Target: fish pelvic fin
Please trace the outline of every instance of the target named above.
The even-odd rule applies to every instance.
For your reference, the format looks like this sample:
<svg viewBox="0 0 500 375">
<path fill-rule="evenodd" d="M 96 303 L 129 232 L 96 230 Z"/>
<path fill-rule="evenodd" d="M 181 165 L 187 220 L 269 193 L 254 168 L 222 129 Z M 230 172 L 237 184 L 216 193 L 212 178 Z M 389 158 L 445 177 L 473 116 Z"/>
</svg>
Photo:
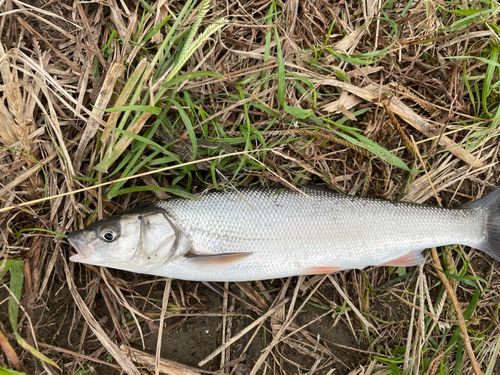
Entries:
<svg viewBox="0 0 500 375">
<path fill-rule="evenodd" d="M 486 235 L 486 240 L 475 246 L 475 247 L 489 255 L 498 261 L 500 261 L 500 188 L 499 188 L 479 199 L 464 206 L 464 208 L 482 208 L 487 210 L 486 229 L 485 227 Z"/>
<path fill-rule="evenodd" d="M 253 254 L 252 252 L 243 252 L 239 253 L 212 254 L 203 254 L 189 253 L 184 256 L 185 260 L 200 268 L 204 267 L 208 267 L 215 268 L 227 266 L 237 262 Z"/>
<path fill-rule="evenodd" d="M 384 263 L 380 264 L 382 266 L 406 267 L 414 266 L 422 264 L 426 260 L 422 255 L 423 248 L 419 250 L 415 250 L 396 258 Z"/>
</svg>

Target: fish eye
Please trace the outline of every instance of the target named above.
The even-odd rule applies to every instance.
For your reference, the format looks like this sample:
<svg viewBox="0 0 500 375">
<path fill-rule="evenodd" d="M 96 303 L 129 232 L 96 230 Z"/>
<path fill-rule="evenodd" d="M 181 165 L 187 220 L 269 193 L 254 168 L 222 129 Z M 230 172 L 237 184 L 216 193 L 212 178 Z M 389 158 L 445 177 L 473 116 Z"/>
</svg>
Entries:
<svg viewBox="0 0 500 375">
<path fill-rule="evenodd" d="M 100 234 L 101 238 L 107 242 L 111 242 L 115 240 L 118 236 L 116 229 L 112 227 L 103 227 L 102 229 L 101 227 Z"/>
</svg>

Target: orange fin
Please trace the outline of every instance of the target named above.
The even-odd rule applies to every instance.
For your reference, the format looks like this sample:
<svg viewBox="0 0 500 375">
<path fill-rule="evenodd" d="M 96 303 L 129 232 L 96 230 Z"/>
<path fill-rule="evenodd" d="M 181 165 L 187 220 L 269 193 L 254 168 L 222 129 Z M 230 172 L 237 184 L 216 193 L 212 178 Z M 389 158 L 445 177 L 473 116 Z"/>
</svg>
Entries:
<svg viewBox="0 0 500 375">
<path fill-rule="evenodd" d="M 343 268 L 341 267 L 310 267 L 312 268 L 307 268 L 302 271 L 301 275 L 309 275 L 324 274 L 328 274 L 336 272 L 343 270 Z"/>
<path fill-rule="evenodd" d="M 204 266 L 213 267 L 221 267 L 226 266 L 239 261 L 247 257 L 253 253 L 251 252 L 242 252 L 240 253 L 211 254 L 186 254 L 185 259 L 190 262 L 200 267 L 206 267 Z"/>
<path fill-rule="evenodd" d="M 391 260 L 379 265 L 384 266 L 393 266 L 397 267 L 414 266 L 421 264 L 426 260 L 421 253 L 424 250 L 416 250 L 408 253 L 404 255 Z"/>
</svg>

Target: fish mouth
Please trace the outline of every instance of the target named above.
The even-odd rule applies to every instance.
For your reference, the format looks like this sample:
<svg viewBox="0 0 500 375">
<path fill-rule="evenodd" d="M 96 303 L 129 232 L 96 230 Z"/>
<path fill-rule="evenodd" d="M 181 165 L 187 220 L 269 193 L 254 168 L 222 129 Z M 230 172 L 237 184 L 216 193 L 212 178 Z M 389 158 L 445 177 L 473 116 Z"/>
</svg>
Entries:
<svg viewBox="0 0 500 375">
<path fill-rule="evenodd" d="M 93 254 L 91 247 L 87 245 L 78 239 L 73 236 L 72 236 L 75 232 L 68 234 L 68 240 L 71 246 L 76 250 L 77 254 L 74 255 L 69 258 L 70 261 L 76 262 L 80 262 L 85 259 L 91 257 Z"/>
</svg>

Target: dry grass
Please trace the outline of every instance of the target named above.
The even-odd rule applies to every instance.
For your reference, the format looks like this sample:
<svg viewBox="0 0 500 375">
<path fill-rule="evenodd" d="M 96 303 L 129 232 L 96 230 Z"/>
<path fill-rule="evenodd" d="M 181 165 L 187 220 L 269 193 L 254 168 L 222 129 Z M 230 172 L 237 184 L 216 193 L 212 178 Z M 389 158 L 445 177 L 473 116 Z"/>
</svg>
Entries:
<svg viewBox="0 0 500 375">
<path fill-rule="evenodd" d="M 232 185 L 241 186 L 323 184 L 347 193 L 455 207 L 482 196 L 498 186 L 499 64 L 498 4 L 494 2 L 377 1 L 369 0 L 334 2 L 324 0 L 252 1 L 140 1 L 136 0 L 93 2 L 0 0 L 0 235 L 2 247 L 0 311 L 0 366 L 32 374 L 196 373 L 421 374 L 500 373 L 496 359 L 500 347 L 499 316 L 500 280 L 498 263 L 482 253 L 458 246 L 435 250 L 424 266 L 409 268 L 374 268 L 331 275 L 213 286 L 223 297 L 199 283 L 163 279 L 68 263 L 70 249 L 63 234 L 109 215 L 154 200 Z"/>
</svg>

